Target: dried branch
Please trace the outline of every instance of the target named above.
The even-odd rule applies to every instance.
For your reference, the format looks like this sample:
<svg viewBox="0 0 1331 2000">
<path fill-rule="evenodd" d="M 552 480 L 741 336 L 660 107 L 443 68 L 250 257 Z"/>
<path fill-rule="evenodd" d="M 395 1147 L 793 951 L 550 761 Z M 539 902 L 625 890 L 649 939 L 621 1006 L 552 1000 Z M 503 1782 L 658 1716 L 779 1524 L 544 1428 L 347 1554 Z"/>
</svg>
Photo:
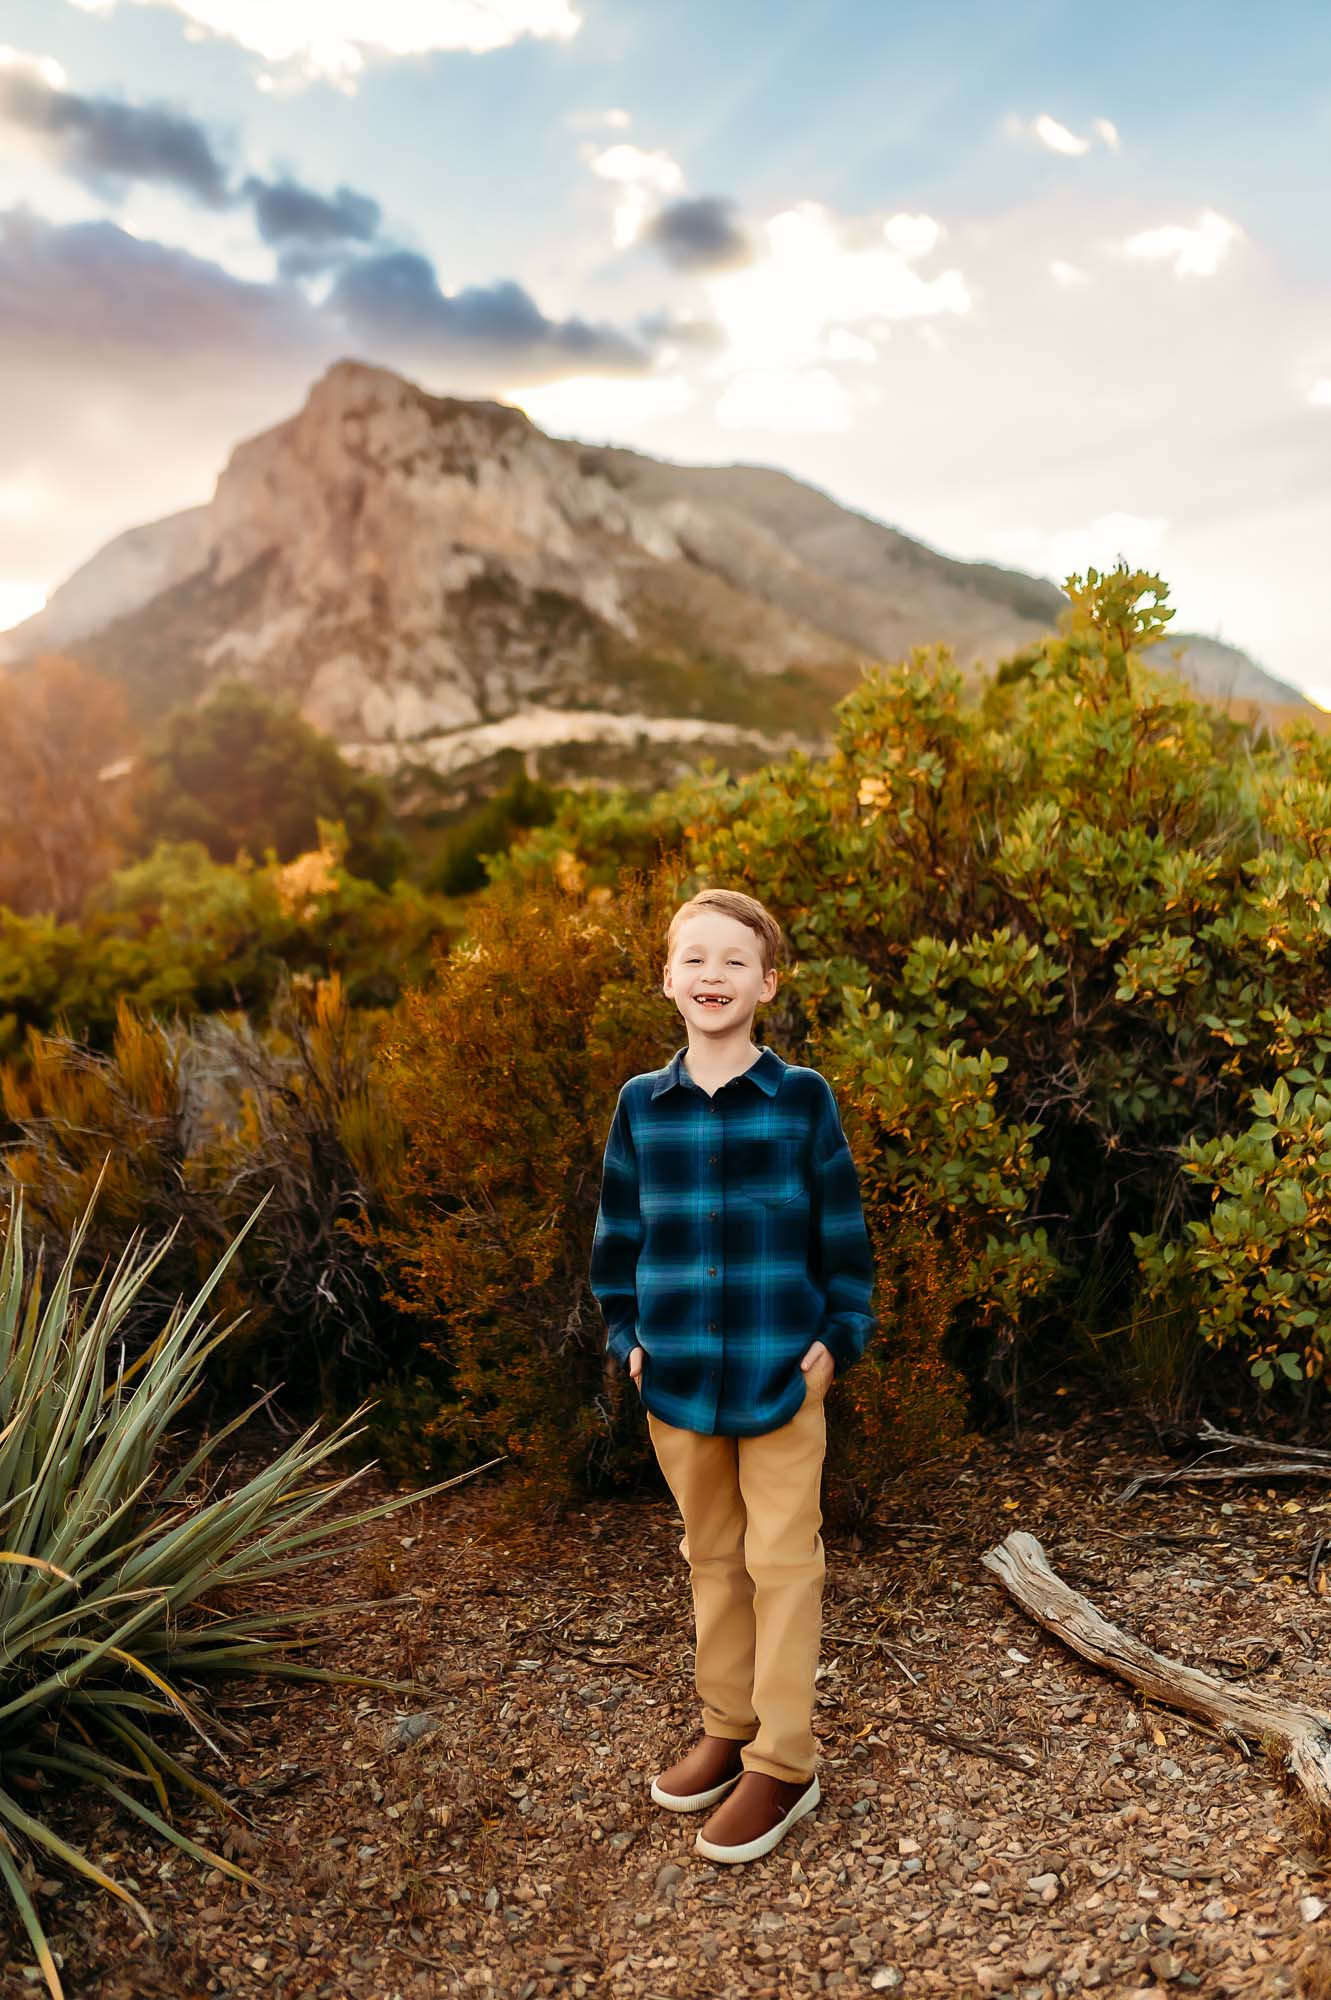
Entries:
<svg viewBox="0 0 1331 2000">
<path fill-rule="evenodd" d="M 1112 1623 L 1053 1571 L 1037 1538 L 1018 1529 L 980 1557 L 1026 1613 L 1093 1664 L 1106 1669 L 1162 1703 L 1213 1722 L 1223 1734 L 1256 1740 L 1274 1739 L 1284 1746 L 1286 1767 L 1320 1813 L 1331 1815 L 1331 1713 L 1262 1689 L 1222 1681 L 1211 1674 L 1169 1659 Z"/>
</svg>

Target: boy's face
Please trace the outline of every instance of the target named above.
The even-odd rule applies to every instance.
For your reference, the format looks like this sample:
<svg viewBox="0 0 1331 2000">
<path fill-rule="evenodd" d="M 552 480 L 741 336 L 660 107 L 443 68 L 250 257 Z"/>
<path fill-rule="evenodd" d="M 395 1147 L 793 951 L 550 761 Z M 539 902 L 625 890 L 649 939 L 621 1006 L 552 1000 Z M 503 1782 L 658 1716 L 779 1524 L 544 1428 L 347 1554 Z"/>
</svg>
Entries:
<svg viewBox="0 0 1331 2000">
<path fill-rule="evenodd" d="M 680 927 L 663 975 L 663 991 L 674 1000 L 692 1035 L 708 1038 L 738 1034 L 747 1039 L 756 1005 L 774 997 L 778 977 L 776 968 L 763 972 L 761 943 L 755 932 L 737 919 L 715 910 L 705 910 L 688 917 Z"/>
</svg>

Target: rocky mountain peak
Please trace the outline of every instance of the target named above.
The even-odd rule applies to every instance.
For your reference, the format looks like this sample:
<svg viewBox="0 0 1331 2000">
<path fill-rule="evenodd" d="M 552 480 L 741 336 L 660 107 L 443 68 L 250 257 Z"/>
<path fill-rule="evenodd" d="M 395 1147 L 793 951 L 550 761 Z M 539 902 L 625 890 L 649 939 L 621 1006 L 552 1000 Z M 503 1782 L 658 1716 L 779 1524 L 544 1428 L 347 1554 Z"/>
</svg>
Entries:
<svg viewBox="0 0 1331 2000">
<path fill-rule="evenodd" d="M 464 796 L 483 792 L 516 751 L 552 774 L 665 782 L 710 749 L 736 768 L 831 737 L 832 706 L 869 661 L 902 659 L 916 646 L 945 640 L 964 669 L 992 664 L 1049 632 L 1065 599 L 1055 585 L 989 564 L 957 562 L 785 475 L 756 467 L 697 468 L 548 438 L 520 411 L 495 402 L 434 395 L 390 370 L 346 357 L 329 366 L 293 416 L 234 448 L 208 504 L 121 536 L 73 576 L 39 616 L 0 640 L 0 660 L 59 643 L 123 679 L 146 714 L 204 694 L 222 676 L 249 677 L 290 698 L 362 764 Z M 1255 704 L 1301 700 L 1230 649 L 1187 641 L 1171 650 L 1180 669 L 1225 699 L 1240 665 Z"/>
</svg>

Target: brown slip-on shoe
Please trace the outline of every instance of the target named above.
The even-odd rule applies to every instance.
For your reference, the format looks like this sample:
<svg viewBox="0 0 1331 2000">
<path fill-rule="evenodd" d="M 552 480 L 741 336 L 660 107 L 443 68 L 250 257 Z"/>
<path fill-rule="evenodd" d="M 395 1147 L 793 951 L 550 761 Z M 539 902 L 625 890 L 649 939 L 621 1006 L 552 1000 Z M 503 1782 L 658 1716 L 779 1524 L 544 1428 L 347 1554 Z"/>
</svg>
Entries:
<svg viewBox="0 0 1331 2000">
<path fill-rule="evenodd" d="M 651 1797 L 657 1803 L 673 1811 L 692 1812 L 715 1805 L 738 1780 L 742 1772 L 743 1741 L 713 1737 L 704 1733 L 685 1756 L 660 1774 L 651 1784 Z"/>
<path fill-rule="evenodd" d="M 714 1861 L 738 1863 L 756 1859 L 774 1848 L 793 1824 L 816 1807 L 822 1798 L 817 1772 L 809 1780 L 783 1781 L 761 1771 L 745 1771 L 737 1787 L 709 1818 L 695 1839 L 695 1851 Z"/>
</svg>

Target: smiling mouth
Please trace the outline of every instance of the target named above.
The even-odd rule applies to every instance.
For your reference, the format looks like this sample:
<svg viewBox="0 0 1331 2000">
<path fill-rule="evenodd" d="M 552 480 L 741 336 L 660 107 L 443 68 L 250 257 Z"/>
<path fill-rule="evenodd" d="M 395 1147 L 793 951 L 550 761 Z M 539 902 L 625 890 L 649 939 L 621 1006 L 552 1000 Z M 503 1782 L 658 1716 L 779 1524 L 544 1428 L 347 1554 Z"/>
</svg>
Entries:
<svg viewBox="0 0 1331 2000">
<path fill-rule="evenodd" d="M 725 997 L 702 995 L 695 995 L 694 998 L 696 1003 L 702 1006 L 713 1008 L 722 1008 L 731 1004 L 729 997 Z"/>
</svg>

